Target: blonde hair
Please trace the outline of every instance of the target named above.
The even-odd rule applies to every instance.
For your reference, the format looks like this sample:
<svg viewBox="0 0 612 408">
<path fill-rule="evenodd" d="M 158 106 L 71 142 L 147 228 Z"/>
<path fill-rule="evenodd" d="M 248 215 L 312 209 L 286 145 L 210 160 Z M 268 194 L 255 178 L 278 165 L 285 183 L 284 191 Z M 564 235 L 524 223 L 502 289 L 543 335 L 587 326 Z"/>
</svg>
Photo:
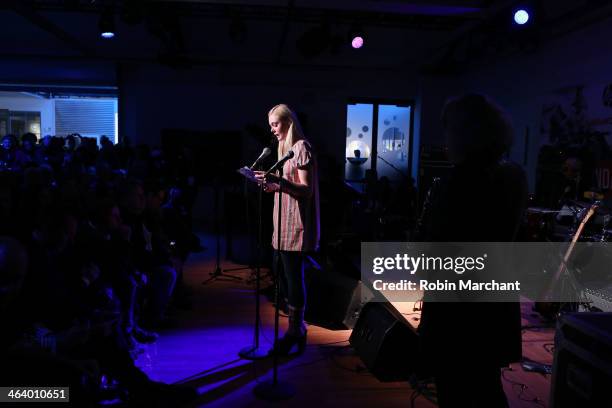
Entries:
<svg viewBox="0 0 612 408">
<path fill-rule="evenodd" d="M 280 121 L 284 123 L 288 123 L 288 127 L 287 136 L 284 141 L 279 143 L 278 148 L 278 159 L 282 158 L 291 148 L 297 141 L 305 139 L 303 132 L 296 114 L 285 104 L 278 104 L 268 111 L 268 118 L 273 114 L 278 115 Z"/>
</svg>

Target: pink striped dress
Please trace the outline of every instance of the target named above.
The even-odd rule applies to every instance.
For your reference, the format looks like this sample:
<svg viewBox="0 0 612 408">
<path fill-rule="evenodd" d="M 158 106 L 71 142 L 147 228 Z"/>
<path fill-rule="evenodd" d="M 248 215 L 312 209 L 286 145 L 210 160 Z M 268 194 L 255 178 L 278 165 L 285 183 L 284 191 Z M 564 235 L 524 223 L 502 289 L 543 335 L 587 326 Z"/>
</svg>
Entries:
<svg viewBox="0 0 612 408">
<path fill-rule="evenodd" d="M 274 230 L 272 240 L 272 245 L 274 249 L 285 251 L 293 251 L 310 252 L 318 250 L 320 237 L 319 204 L 318 173 L 316 160 L 310 143 L 305 140 L 300 140 L 294 144 L 291 149 L 294 153 L 294 157 L 285 163 L 283 169 L 283 177 L 294 183 L 300 183 L 298 169 L 308 169 L 311 173 L 312 193 L 311 197 L 295 197 L 283 191 L 282 198 L 281 231 L 280 249 L 277 244 L 278 203 L 279 193 L 275 193 L 273 218 Z"/>
</svg>

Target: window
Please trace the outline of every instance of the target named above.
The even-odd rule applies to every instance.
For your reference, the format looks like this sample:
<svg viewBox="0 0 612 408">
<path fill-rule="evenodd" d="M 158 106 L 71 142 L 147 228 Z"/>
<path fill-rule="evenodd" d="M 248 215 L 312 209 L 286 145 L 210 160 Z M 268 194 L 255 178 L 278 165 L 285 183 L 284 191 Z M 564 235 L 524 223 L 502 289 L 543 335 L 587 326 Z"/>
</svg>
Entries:
<svg viewBox="0 0 612 408">
<path fill-rule="evenodd" d="M 348 182 L 361 182 L 365 177 L 366 170 L 371 169 L 372 165 L 371 154 L 372 156 L 372 129 L 373 105 L 369 104 L 356 104 L 347 106 L 347 129 L 345 177 Z"/>
<path fill-rule="evenodd" d="M 412 126 L 412 103 L 406 103 L 394 104 L 373 102 L 375 103 L 355 103 L 347 105 L 347 115 L 345 180 L 362 192 L 367 171 L 370 170 L 379 177 L 386 177 L 392 182 L 397 182 L 410 175 L 412 140 L 411 134 Z"/>
<path fill-rule="evenodd" d="M 26 133 L 32 133 L 36 135 L 36 137 L 40 139 L 41 135 L 41 112 L 21 111 L 10 111 L 9 118 L 9 133 L 11 133 L 18 137 Z"/>
<path fill-rule="evenodd" d="M 111 141 L 118 142 L 118 107 L 117 88 L 111 86 L 89 87 L 42 85 L 22 85 L 0 84 L 0 137 L 11 132 L 19 137 L 28 132 L 33 133 L 39 138 L 49 135 L 63 137 L 69 134 L 78 133 L 84 136 L 98 139 L 102 135 L 107 135 Z"/>
<path fill-rule="evenodd" d="M 9 125 L 10 111 L 7 109 L 0 109 L 0 136 L 3 136 L 9 133 Z"/>
</svg>

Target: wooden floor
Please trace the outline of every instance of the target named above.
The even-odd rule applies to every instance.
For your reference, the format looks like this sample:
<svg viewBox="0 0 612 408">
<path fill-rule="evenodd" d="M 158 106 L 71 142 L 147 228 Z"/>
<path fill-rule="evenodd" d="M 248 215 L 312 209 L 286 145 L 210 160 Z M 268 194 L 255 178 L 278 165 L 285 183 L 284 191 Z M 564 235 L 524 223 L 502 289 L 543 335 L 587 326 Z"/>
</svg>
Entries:
<svg viewBox="0 0 612 408">
<path fill-rule="evenodd" d="M 297 358 L 282 361 L 279 371 L 279 379 L 295 386 L 297 392 L 293 398 L 285 402 L 273 403 L 260 400 L 254 396 L 253 389 L 258 383 L 271 378 L 271 363 L 269 359 L 253 362 L 240 359 L 237 354 L 240 348 L 253 344 L 254 305 L 254 285 L 241 281 L 218 280 L 206 285 L 201 285 L 215 266 L 210 251 L 191 257 L 185 271 L 185 280 L 193 292 L 194 307 L 192 311 L 182 312 L 178 315 L 179 323 L 177 328 L 163 331 L 157 343 L 147 346 L 136 363 L 153 379 L 170 383 L 186 383 L 198 388 L 201 397 L 194 407 L 265 407 L 269 406 L 314 407 L 410 407 L 414 392 L 406 382 L 382 383 L 369 374 L 348 344 L 349 330 L 333 331 L 310 325 L 308 335 L 308 346 L 305 354 Z M 526 372 L 517 364 L 504 373 L 504 386 L 512 407 L 547 407 L 551 376 Z M 541 328 L 542 324 L 531 312 L 529 304 L 523 304 L 523 324 L 530 327 L 523 332 L 523 356 L 539 362 L 552 363 L 552 346 L 554 329 Z M 262 297 L 262 326 L 261 345 L 266 350 L 272 345 L 274 308 Z M 437 406 L 421 395 L 414 400 L 414 407 L 432 407 Z M 249 278 L 249 270 L 236 274 L 244 278 Z M 410 315 L 408 319 L 414 324 L 418 316 Z M 286 326 L 286 318 L 281 318 L 281 330 Z M 222 267 L 229 268 L 237 266 L 223 262 Z M 466 321 L 467 326 L 479 323 Z M 212 241 L 204 243 L 214 248 Z"/>
</svg>

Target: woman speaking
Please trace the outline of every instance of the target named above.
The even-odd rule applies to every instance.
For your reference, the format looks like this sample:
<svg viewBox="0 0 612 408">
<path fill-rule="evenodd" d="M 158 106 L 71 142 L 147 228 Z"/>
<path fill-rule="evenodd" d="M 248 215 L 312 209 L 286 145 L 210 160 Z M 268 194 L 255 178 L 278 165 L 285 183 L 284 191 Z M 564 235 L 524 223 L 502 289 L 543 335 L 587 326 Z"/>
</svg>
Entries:
<svg viewBox="0 0 612 408">
<path fill-rule="evenodd" d="M 301 354 L 305 350 L 307 330 L 304 321 L 304 314 L 306 303 L 306 293 L 304 281 L 304 258 L 306 253 L 318 250 L 320 233 L 319 218 L 319 201 L 317 164 L 311 145 L 305 138 L 296 115 L 287 105 L 281 104 L 273 107 L 268 114 L 269 127 L 278 141 L 278 158 L 283 158 L 291 150 L 294 156 L 283 164 L 282 178 L 274 174 L 265 176 L 265 172 L 256 172 L 257 178 L 264 183 L 264 191 L 275 193 L 273 218 L 274 230 L 272 240 L 274 251 L 274 266 L 279 265 L 277 257 L 280 257 L 281 270 L 277 271 L 277 275 L 280 279 L 281 291 L 288 300 L 289 322 L 287 331 L 271 349 L 269 354 L 288 355 L 297 344 L 297 353 Z M 281 206 L 280 226 L 277 218 L 279 201 Z"/>
</svg>

